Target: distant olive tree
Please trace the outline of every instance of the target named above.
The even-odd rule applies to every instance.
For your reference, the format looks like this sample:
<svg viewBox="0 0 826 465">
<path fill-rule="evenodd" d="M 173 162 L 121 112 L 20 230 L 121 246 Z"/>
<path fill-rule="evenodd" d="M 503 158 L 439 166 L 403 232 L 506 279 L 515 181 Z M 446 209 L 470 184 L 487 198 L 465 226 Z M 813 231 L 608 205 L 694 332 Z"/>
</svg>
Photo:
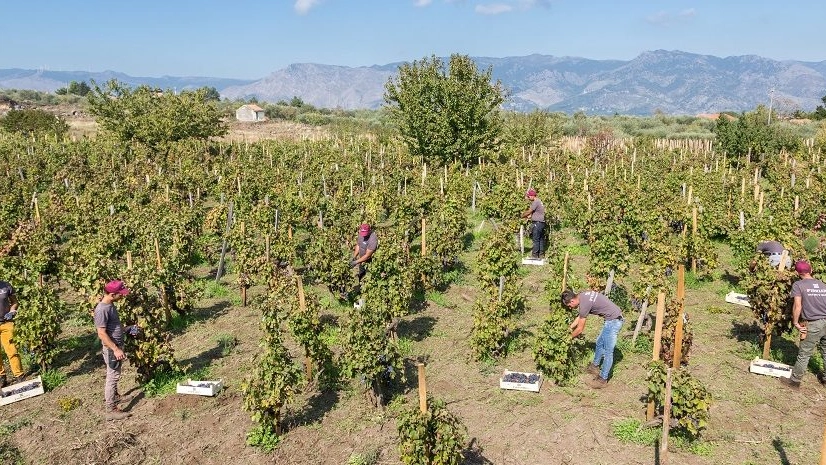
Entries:
<svg viewBox="0 0 826 465">
<path fill-rule="evenodd" d="M 89 111 L 96 119 L 102 130 L 125 142 L 137 142 L 156 149 L 168 143 L 191 138 L 202 139 L 227 134 L 227 128 L 214 101 L 209 100 L 208 88 L 201 88 L 194 91 L 185 91 L 177 94 L 144 85 L 132 89 L 116 80 L 112 80 L 102 87 L 93 82 L 93 88 L 87 97 L 89 104 Z"/>
<path fill-rule="evenodd" d="M 501 82 L 491 83 L 491 69 L 479 73 L 475 64 L 468 56 L 455 54 L 450 57 L 447 69 L 440 59 L 434 56 L 400 66 L 397 77 L 391 77 L 385 85 L 385 106 L 389 111 L 391 121 L 397 126 L 405 143 L 412 154 L 437 163 L 449 163 L 454 161 L 475 164 L 479 157 L 485 157 L 498 149 L 503 125 L 499 107 L 504 100 L 504 94 Z"/>
<path fill-rule="evenodd" d="M 83 82 L 71 81 L 67 87 L 57 89 L 55 93 L 59 95 L 72 95 L 85 96 L 92 90 L 87 83 Z"/>
</svg>

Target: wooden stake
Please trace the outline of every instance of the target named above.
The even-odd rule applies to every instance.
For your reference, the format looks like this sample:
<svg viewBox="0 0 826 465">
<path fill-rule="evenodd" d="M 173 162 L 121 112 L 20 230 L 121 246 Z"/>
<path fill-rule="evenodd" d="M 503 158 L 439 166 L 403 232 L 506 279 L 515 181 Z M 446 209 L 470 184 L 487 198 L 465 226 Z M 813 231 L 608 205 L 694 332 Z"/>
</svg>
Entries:
<svg viewBox="0 0 826 465">
<path fill-rule="evenodd" d="M 696 242 L 697 231 L 698 227 L 697 214 L 697 208 L 698 207 L 694 206 L 692 212 L 692 237 Z M 691 265 L 693 274 L 697 272 L 697 261 L 696 257 L 692 257 Z"/>
<path fill-rule="evenodd" d="M 162 265 L 160 252 L 159 247 L 159 243 L 157 237 L 154 238 L 154 243 L 156 258 L 156 262 L 157 268 L 158 270 L 162 270 Z"/>
<path fill-rule="evenodd" d="M 564 292 L 566 290 L 567 282 L 567 275 L 568 265 L 569 255 L 569 251 L 566 250 L 564 258 L 563 269 L 562 284 L 561 288 L 562 286 L 561 292 Z"/>
<path fill-rule="evenodd" d="M 40 214 L 38 200 L 36 196 L 34 196 L 33 199 L 34 212 L 35 216 L 35 222 L 39 224 L 41 219 Z"/>
<path fill-rule="evenodd" d="M 498 298 L 498 302 L 501 302 L 502 296 L 504 289 L 505 277 L 500 275 L 499 279 Z"/>
<path fill-rule="evenodd" d="M 679 308 L 678 317 L 676 324 L 675 330 L 674 351 L 672 363 L 672 367 L 676 369 L 680 367 L 682 355 L 683 328 L 684 324 L 684 308 L 685 286 L 685 272 L 684 265 L 678 265 L 678 272 L 677 295 Z"/>
<path fill-rule="evenodd" d="M 662 337 L 662 331 L 665 308 L 665 294 L 662 292 L 658 293 L 656 315 L 655 330 L 654 335 L 652 355 L 652 361 L 659 360 L 660 356 Z M 654 408 L 655 408 L 653 400 L 650 400 L 647 409 L 647 421 L 653 420 L 654 416 Z"/>
<path fill-rule="evenodd" d="M 268 263 L 270 260 L 270 235 L 268 234 L 266 235 L 265 236 L 265 258 Z"/>
<path fill-rule="evenodd" d="M 425 375 L 425 367 L 424 363 L 419 362 L 417 365 L 418 373 L 418 381 L 419 403 L 421 413 L 427 413 L 427 389 Z"/>
<path fill-rule="evenodd" d="M 650 284 L 647 288 L 644 299 L 637 321 L 633 335 L 632 340 L 632 346 L 634 345 L 642 326 L 647 310 L 649 302 L 648 301 L 648 296 L 652 290 L 652 286 Z"/>
<path fill-rule="evenodd" d="M 126 255 L 127 269 L 130 270 L 132 269 L 132 256 L 131 251 L 126 250 Z"/>
<path fill-rule="evenodd" d="M 426 221 L 424 217 L 421 220 L 421 254 L 422 256 L 426 256 Z"/>
<path fill-rule="evenodd" d="M 519 242 L 520 252 L 523 256 L 525 252 L 524 249 L 524 225 L 520 225 L 519 238 Z"/>
<path fill-rule="evenodd" d="M 664 403 L 662 431 L 662 437 L 660 445 L 659 461 L 660 465 L 668 465 L 668 441 L 670 422 L 671 407 L 672 373 L 672 368 L 667 368 L 667 375 Z"/>
</svg>

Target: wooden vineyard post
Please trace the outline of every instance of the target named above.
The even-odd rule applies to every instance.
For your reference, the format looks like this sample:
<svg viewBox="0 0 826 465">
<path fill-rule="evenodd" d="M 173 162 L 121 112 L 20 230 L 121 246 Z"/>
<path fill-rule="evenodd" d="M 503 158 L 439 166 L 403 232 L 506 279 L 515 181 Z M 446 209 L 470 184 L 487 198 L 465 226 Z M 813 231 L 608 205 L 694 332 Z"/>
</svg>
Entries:
<svg viewBox="0 0 826 465">
<path fill-rule="evenodd" d="M 685 286 L 685 270 L 683 265 L 678 265 L 677 297 L 679 308 L 678 316 L 675 329 L 674 348 L 672 367 L 676 369 L 680 367 L 682 355 L 683 329 L 684 325 L 684 308 Z"/>
<path fill-rule="evenodd" d="M 417 365 L 418 373 L 418 384 L 419 402 L 420 412 L 424 414 L 427 412 L 427 393 L 425 373 L 425 367 L 424 363 L 419 362 Z"/>
<path fill-rule="evenodd" d="M 662 329 L 665 309 L 665 293 L 659 292 L 657 300 L 656 319 L 652 355 L 652 361 L 659 360 L 661 348 Z M 647 409 L 647 414 L 646 416 L 648 422 L 654 419 L 654 409 L 655 408 L 653 400 L 650 400 Z"/>
<path fill-rule="evenodd" d="M 426 221 L 424 217 L 421 220 L 421 256 L 426 256 Z"/>
<path fill-rule="evenodd" d="M 697 208 L 698 207 L 694 206 L 692 212 L 692 240 L 696 242 L 697 231 L 698 227 L 697 214 Z M 692 273 L 697 273 L 697 261 L 696 257 L 692 257 L 691 265 L 692 269 Z"/>
<path fill-rule="evenodd" d="M 233 201 L 230 200 L 228 206 L 227 218 L 224 237 L 222 241 L 222 245 L 221 250 L 218 267 L 216 274 L 216 283 L 219 282 L 224 270 L 224 265 L 226 253 L 227 241 L 227 237 L 229 233 L 232 221 L 233 209 Z"/>
<path fill-rule="evenodd" d="M 268 234 L 266 235 L 265 236 L 265 258 L 268 263 L 270 260 L 270 235 Z"/>
<path fill-rule="evenodd" d="M 569 255 L 569 251 L 565 252 L 563 267 L 562 286 L 561 292 L 564 292 L 566 290 L 567 282 L 567 274 Z"/>
<path fill-rule="evenodd" d="M 156 262 L 157 270 L 162 270 L 162 264 L 160 252 L 159 247 L 159 242 L 156 236 L 154 239 L 154 245 L 156 257 Z"/>
<path fill-rule="evenodd" d="M 35 219 L 35 222 L 39 224 L 41 220 L 39 206 L 37 197 L 36 194 L 33 198 L 33 203 Z"/>
<path fill-rule="evenodd" d="M 297 275 L 295 277 L 296 281 L 298 297 L 299 308 L 302 313 L 306 314 L 307 312 L 306 296 L 304 290 L 302 281 L 301 276 Z M 305 354 L 305 371 L 306 377 L 308 381 L 312 379 L 312 361 L 310 358 L 309 354 Z"/>
<path fill-rule="evenodd" d="M 605 290 L 604 294 L 607 296 L 609 295 L 613 286 L 614 277 L 616 272 L 612 269 L 609 274 L 608 280 L 607 281 Z"/>
<path fill-rule="evenodd" d="M 648 296 L 651 291 L 652 286 L 648 285 L 645 295 L 645 299 L 642 304 L 635 328 L 632 339 L 632 346 L 634 345 L 637 338 L 647 312 L 648 304 Z"/>
<path fill-rule="evenodd" d="M 670 425 L 670 418 L 672 402 L 671 400 L 672 382 L 672 368 L 667 369 L 666 387 L 665 391 L 662 430 L 662 436 L 660 446 L 659 460 L 660 465 L 668 465 L 668 440 Z"/>
<path fill-rule="evenodd" d="M 132 269 L 132 256 L 131 251 L 126 251 L 126 255 L 127 269 L 130 270 Z"/>
<path fill-rule="evenodd" d="M 521 255 L 524 255 L 525 251 L 524 250 L 524 225 L 520 225 L 519 237 L 519 241 L 520 251 Z"/>
<path fill-rule="evenodd" d="M 501 302 L 504 289 L 505 277 L 500 275 L 499 279 L 498 296 L 498 302 Z"/>
</svg>

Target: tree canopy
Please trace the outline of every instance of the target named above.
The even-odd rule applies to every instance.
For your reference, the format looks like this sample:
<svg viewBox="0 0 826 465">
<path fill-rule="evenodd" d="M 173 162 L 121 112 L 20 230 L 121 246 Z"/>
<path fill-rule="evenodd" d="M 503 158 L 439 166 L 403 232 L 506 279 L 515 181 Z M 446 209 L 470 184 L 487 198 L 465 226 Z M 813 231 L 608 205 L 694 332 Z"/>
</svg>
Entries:
<svg viewBox="0 0 826 465">
<path fill-rule="evenodd" d="M 491 68 L 481 73 L 469 56 L 453 54 L 446 69 L 441 59 L 434 56 L 400 66 L 398 76 L 386 82 L 384 99 L 392 120 L 398 127 L 404 141 L 412 154 L 437 163 L 461 162 L 475 164 L 479 157 L 487 157 L 499 147 L 499 137 L 503 126 L 499 108 L 504 99 L 501 81 L 491 82 Z"/>
<path fill-rule="evenodd" d="M 226 134 L 227 126 L 221 119 L 221 114 L 210 97 L 208 88 L 201 88 L 194 91 L 184 91 L 178 94 L 143 85 L 133 89 L 115 80 L 111 80 L 102 88 L 93 82 L 93 88 L 87 97 L 89 102 L 90 113 L 94 115 L 102 130 L 113 135 L 120 140 L 140 143 L 153 148 L 159 148 L 164 144 L 190 138 L 204 139 Z"/>
<path fill-rule="evenodd" d="M 41 109 L 25 109 L 21 110 L 11 110 L 4 116 L 0 118 L 0 128 L 10 132 L 18 133 L 27 135 L 32 134 L 53 134 L 58 137 L 61 137 L 68 132 L 69 126 L 63 118 Z"/>
</svg>

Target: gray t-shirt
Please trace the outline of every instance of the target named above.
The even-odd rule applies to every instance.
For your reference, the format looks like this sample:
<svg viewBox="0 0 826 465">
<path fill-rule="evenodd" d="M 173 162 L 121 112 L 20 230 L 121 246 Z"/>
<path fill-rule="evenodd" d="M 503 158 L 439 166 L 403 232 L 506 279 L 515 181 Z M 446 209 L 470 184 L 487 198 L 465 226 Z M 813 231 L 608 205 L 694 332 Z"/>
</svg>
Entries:
<svg viewBox="0 0 826 465">
<path fill-rule="evenodd" d="M 622 317 L 621 309 L 604 295 L 596 291 L 591 290 L 578 293 L 579 301 L 579 318 L 586 318 L 590 314 L 601 316 L 606 320 L 615 320 Z"/>
<path fill-rule="evenodd" d="M 826 318 L 826 284 L 818 279 L 810 278 L 797 280 L 792 287 L 791 296 L 796 297 L 800 296 L 802 301 L 802 316 L 803 320 L 810 321 L 818 320 Z"/>
<path fill-rule="evenodd" d="M 782 254 L 784 247 L 780 242 L 776 241 L 764 241 L 759 243 L 756 249 L 757 252 L 761 252 L 765 254 Z"/>
<path fill-rule="evenodd" d="M 105 327 L 107 335 L 119 346 L 123 346 L 123 334 L 122 327 L 117 310 L 113 303 L 106 304 L 108 303 L 99 302 L 94 309 L 94 321 L 96 328 Z"/>
<path fill-rule="evenodd" d="M 0 322 L 2 322 L 5 315 L 9 312 L 11 304 L 10 301 L 10 297 L 14 296 L 14 290 L 10 283 L 4 281 L 0 281 Z"/>
<path fill-rule="evenodd" d="M 545 209 L 544 205 L 538 198 L 534 198 L 530 205 L 529 210 L 531 213 L 530 217 L 531 221 L 545 222 Z"/>
<path fill-rule="evenodd" d="M 360 257 L 366 254 L 367 250 L 371 250 L 376 251 L 378 243 L 378 239 L 375 231 L 371 231 L 368 237 L 358 236 L 357 241 L 359 249 L 358 257 Z"/>
</svg>

